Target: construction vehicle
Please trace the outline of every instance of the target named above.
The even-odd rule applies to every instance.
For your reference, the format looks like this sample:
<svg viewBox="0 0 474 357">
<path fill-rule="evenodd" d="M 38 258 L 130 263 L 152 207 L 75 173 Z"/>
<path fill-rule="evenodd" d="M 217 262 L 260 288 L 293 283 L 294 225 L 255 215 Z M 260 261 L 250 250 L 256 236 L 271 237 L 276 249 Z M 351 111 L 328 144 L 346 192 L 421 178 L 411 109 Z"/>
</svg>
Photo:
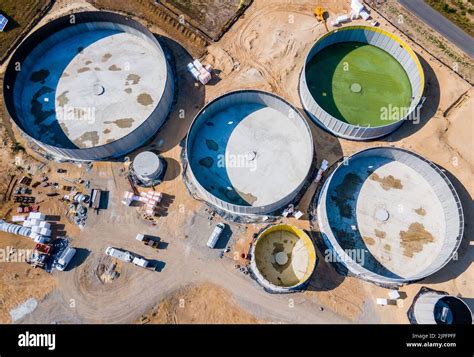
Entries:
<svg viewBox="0 0 474 357">
<path fill-rule="evenodd" d="M 137 240 L 143 242 L 144 244 L 153 248 L 159 248 L 160 242 L 159 238 L 157 239 L 155 239 L 149 236 L 141 234 L 137 234 L 136 239 Z"/>
<path fill-rule="evenodd" d="M 319 22 L 323 22 L 327 32 L 328 31 L 329 31 L 326 23 L 325 16 L 325 9 L 319 6 L 314 9 L 314 14 Z"/>
<path fill-rule="evenodd" d="M 52 245 L 48 244 L 41 243 L 37 243 L 33 252 L 29 258 L 26 262 L 31 265 L 35 268 L 37 267 L 44 268 L 45 265 L 51 253 L 52 249 Z"/>
<path fill-rule="evenodd" d="M 225 226 L 223 223 L 218 223 L 208 239 L 207 246 L 212 249 L 214 248 L 222 233 L 225 228 Z"/>
<path fill-rule="evenodd" d="M 67 266 L 70 262 L 76 253 L 76 249 L 71 247 L 67 247 L 60 255 L 56 264 L 56 269 L 61 270 L 59 271 L 64 271 Z"/>
<path fill-rule="evenodd" d="M 98 189 L 92 189 L 90 197 L 92 197 L 91 198 L 88 205 L 94 209 L 98 210 L 100 206 L 101 200 L 101 195 L 102 191 Z"/>
<path fill-rule="evenodd" d="M 134 254 L 128 251 L 123 250 L 116 248 L 111 247 L 107 247 L 105 253 L 110 256 L 118 259 L 124 262 L 131 263 L 133 264 L 144 268 L 153 269 L 150 265 L 149 261 Z"/>
</svg>

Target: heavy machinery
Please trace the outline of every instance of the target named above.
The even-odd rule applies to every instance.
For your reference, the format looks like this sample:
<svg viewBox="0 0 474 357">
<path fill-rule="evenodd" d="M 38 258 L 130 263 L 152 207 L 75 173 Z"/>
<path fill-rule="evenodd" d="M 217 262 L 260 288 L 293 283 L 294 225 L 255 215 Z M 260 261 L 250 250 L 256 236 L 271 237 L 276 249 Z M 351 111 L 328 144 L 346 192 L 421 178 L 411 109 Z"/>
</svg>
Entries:
<svg viewBox="0 0 474 357">
<path fill-rule="evenodd" d="M 144 244 L 153 248 L 155 248 L 159 249 L 160 242 L 159 238 L 153 238 L 149 236 L 142 234 L 137 234 L 136 239 L 137 240 L 143 242 Z"/>
<path fill-rule="evenodd" d="M 329 31 L 326 23 L 325 14 L 326 13 L 324 9 L 324 8 L 321 7 L 319 6 L 314 9 L 314 14 L 319 22 L 323 22 L 327 32 L 328 31 Z"/>
<path fill-rule="evenodd" d="M 134 253 L 116 248 L 111 247 L 107 247 L 106 252 L 106 254 L 110 256 L 120 260 L 124 262 L 131 263 L 140 267 L 152 270 L 154 270 L 154 268 L 149 261 L 134 254 Z"/>
<path fill-rule="evenodd" d="M 37 243 L 33 252 L 29 258 L 26 262 L 31 265 L 35 268 L 37 267 L 44 268 L 52 250 L 52 246 L 49 244 Z"/>
</svg>

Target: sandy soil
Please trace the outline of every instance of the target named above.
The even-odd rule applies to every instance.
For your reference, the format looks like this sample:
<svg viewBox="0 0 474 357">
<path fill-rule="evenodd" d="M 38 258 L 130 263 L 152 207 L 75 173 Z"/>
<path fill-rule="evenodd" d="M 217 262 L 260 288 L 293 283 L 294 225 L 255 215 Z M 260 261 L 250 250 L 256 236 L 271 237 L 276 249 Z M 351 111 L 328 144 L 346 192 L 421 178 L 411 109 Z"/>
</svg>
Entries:
<svg viewBox="0 0 474 357">
<path fill-rule="evenodd" d="M 247 276 L 234 269 L 235 257 L 242 265 L 241 255 L 246 250 L 253 234 L 261 229 L 263 225 L 228 225 L 232 233 L 228 244 L 234 247 L 225 258 L 219 259 L 219 252 L 206 249 L 205 243 L 214 224 L 222 220 L 218 217 L 211 219 L 204 204 L 191 198 L 181 178 L 180 143 L 197 111 L 212 98 L 234 89 L 253 88 L 274 91 L 301 109 L 297 87 L 301 67 L 312 44 L 326 29 L 313 18 L 314 1 L 260 1 L 256 0 L 219 42 L 209 46 L 207 54 L 200 59 L 218 69 L 219 78 L 204 88 L 196 86 L 184 68 L 189 60 L 188 45 L 183 37 L 154 24 L 148 24 L 151 31 L 165 36 L 162 40 L 174 55 L 177 72 L 177 103 L 167 123 L 147 147 L 160 150 L 168 165 L 165 181 L 156 189 L 167 195 L 155 227 L 143 221 L 136 209 L 121 205 L 119 197 L 130 187 L 123 172 L 124 163 L 97 163 L 89 173 L 71 164 L 61 166 L 68 169 L 68 177 L 90 179 L 93 186 L 108 190 L 110 194 L 109 208 L 90 216 L 85 229 L 80 232 L 67 228 L 73 244 L 81 250 L 80 258 L 72 270 L 48 276 L 44 279 L 58 279 L 57 288 L 45 298 L 38 309 L 20 322 L 57 322 L 114 323 L 133 322 L 158 304 L 160 322 L 179 322 L 226 318 L 225 322 L 252 321 L 307 323 L 387 322 L 407 323 L 406 312 L 414 296 L 423 285 L 468 298 L 471 305 L 473 300 L 473 229 L 470 223 L 474 219 L 472 203 L 474 159 L 472 153 L 472 126 L 473 92 L 470 85 L 420 47 L 401 35 L 424 60 L 427 82 L 427 98 L 419 124 L 407 123 L 393 134 L 379 141 L 361 143 L 339 140 L 311 123 L 318 162 L 327 159 L 330 163 L 364 148 L 383 145 L 395 145 L 415 151 L 446 169 L 460 194 L 466 214 L 466 234 L 457 259 L 426 280 L 401 289 L 408 295 L 403 301 L 403 307 L 375 305 L 375 297 L 387 297 L 387 290 L 359 280 L 340 276 L 319 256 L 319 262 L 307 292 L 301 294 L 283 295 L 269 295 Z M 162 263 L 161 272 L 152 272 L 125 264 L 119 278 L 110 284 L 101 284 L 93 271 L 104 257 L 103 252 L 108 245 L 125 248 Z M 161 237 L 169 246 L 158 252 L 140 244 L 132 238 L 139 232 Z M 73 2 L 59 1 L 48 15 L 48 20 L 76 8 L 91 8 L 90 4 L 78 0 Z M 200 303 L 210 292 L 232 296 L 235 305 L 209 304 Z M 330 19 L 347 12 L 346 2 L 328 2 L 322 5 L 329 9 Z M 305 214 L 317 187 L 312 183 L 298 204 Z M 23 301 L 37 287 L 26 277 L 21 280 L 27 287 L 22 298 L 8 303 L 9 307 Z M 189 310 L 175 312 L 176 299 L 181 293 L 190 299 Z M 311 229 L 306 214 L 301 220 L 289 219 L 284 221 L 306 230 Z M 11 165 L 11 156 L 1 158 L 5 172 Z M 401 34 L 383 20 L 376 17 L 383 28 Z M 213 288 L 202 288 L 201 282 L 215 284 Z M 55 164 L 50 164 L 51 172 L 55 172 Z M 175 41 L 182 38 L 181 46 Z M 20 242 L 22 237 L 11 238 Z"/>
<path fill-rule="evenodd" d="M 15 250 L 14 255 L 10 256 L 10 262 L 1 261 L 0 266 L 0 323 L 7 323 L 11 321 L 9 312 L 18 305 L 25 302 L 29 298 L 34 298 L 40 301 L 57 286 L 57 282 L 55 278 L 41 269 L 35 269 L 23 262 L 15 261 L 24 257 L 34 248 L 34 242 L 26 238 L 20 239 L 16 236 L 2 233 L 0 237 L 0 251 L 2 251 L 2 258 L 13 249 Z M 26 254 L 20 254 L 21 251 Z"/>
<path fill-rule="evenodd" d="M 184 288 L 177 291 L 162 301 L 153 309 L 151 313 L 144 316 L 154 324 L 250 324 L 261 323 L 259 320 L 236 305 L 231 295 L 225 290 L 213 284 L 205 283 Z M 220 305 L 219 309 L 214 308 Z"/>
</svg>

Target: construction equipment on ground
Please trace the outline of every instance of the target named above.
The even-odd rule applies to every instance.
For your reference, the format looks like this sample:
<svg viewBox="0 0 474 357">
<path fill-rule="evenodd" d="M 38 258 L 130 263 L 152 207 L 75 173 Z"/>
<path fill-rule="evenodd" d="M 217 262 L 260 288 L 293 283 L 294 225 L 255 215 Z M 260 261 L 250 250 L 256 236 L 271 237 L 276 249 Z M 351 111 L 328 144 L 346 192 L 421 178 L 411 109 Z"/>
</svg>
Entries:
<svg viewBox="0 0 474 357">
<path fill-rule="evenodd" d="M 149 236 L 142 234 L 138 234 L 137 233 L 136 240 L 143 242 L 144 244 L 153 248 L 155 248 L 159 249 L 160 241 L 160 239 L 158 238 L 153 238 Z"/>
<path fill-rule="evenodd" d="M 99 189 L 92 189 L 90 197 L 91 197 L 89 205 L 91 207 L 94 209 L 98 210 L 100 206 L 101 201 L 101 197 L 102 191 Z"/>
<path fill-rule="evenodd" d="M 29 258 L 26 262 L 31 265 L 35 268 L 37 267 L 44 268 L 45 265 L 51 253 L 52 249 L 52 245 L 48 244 L 41 243 L 37 243 L 33 252 Z"/>
<path fill-rule="evenodd" d="M 131 263 L 138 266 L 149 269 L 153 269 L 153 267 L 151 266 L 149 261 L 130 252 L 116 248 L 111 247 L 107 247 L 105 253 L 108 255 L 124 262 Z"/>
<path fill-rule="evenodd" d="M 327 32 L 328 31 L 329 31 L 326 23 L 325 16 L 325 12 L 324 8 L 323 8 L 319 6 L 314 9 L 314 14 L 319 22 L 323 22 Z"/>
</svg>

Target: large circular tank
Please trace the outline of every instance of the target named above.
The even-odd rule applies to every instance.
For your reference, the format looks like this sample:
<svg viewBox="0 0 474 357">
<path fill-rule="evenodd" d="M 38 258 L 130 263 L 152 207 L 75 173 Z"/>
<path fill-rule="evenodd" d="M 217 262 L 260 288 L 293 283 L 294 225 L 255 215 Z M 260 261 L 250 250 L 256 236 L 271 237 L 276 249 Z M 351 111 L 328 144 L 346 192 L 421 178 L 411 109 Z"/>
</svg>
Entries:
<svg viewBox="0 0 474 357">
<path fill-rule="evenodd" d="M 316 255 L 314 246 L 311 240 L 304 231 L 296 227 L 285 224 L 271 226 L 263 231 L 257 238 L 253 244 L 250 252 L 251 258 L 251 270 L 257 281 L 268 291 L 281 293 L 293 291 L 301 289 L 307 284 L 316 264 Z"/>
<path fill-rule="evenodd" d="M 13 55 L 6 70 L 4 86 L 4 95 L 6 106 L 11 117 L 24 134 L 53 156 L 75 160 L 96 160 L 119 157 L 140 146 L 154 135 L 167 117 L 173 98 L 173 79 L 171 70 L 160 45 L 152 33 L 139 23 L 119 14 L 101 11 L 76 13 L 53 20 L 26 38 Z"/>
<path fill-rule="evenodd" d="M 332 172 L 323 185 L 318 199 L 317 214 L 319 229 L 327 249 L 326 254 L 327 258 L 338 266 L 361 278 L 382 285 L 399 285 L 419 280 L 437 271 L 451 260 L 458 248 L 463 235 L 464 220 L 462 208 L 458 195 L 446 175 L 434 164 L 418 155 L 403 149 L 388 147 L 379 147 L 361 151 L 347 158 Z"/>
<path fill-rule="evenodd" d="M 415 324 L 429 324 L 452 325 L 466 324 L 471 325 L 473 321 L 472 318 L 472 313 L 468 305 L 461 299 L 443 292 L 434 291 L 423 287 L 419 293 L 415 298 L 413 303 L 408 312 L 408 316 L 411 322 Z"/>
<path fill-rule="evenodd" d="M 312 164 L 313 154 L 313 145 L 311 132 L 307 123 L 294 107 L 282 99 L 273 94 L 255 90 L 242 90 L 228 93 L 211 101 L 197 115 L 189 130 L 186 145 L 187 174 L 197 189 L 199 196 L 218 208 L 235 214 L 246 215 L 256 215 L 270 213 L 286 205 L 294 199 L 305 182 Z"/>
<path fill-rule="evenodd" d="M 313 120 L 327 130 L 340 137 L 355 140 L 366 140 L 381 137 L 398 128 L 404 121 L 410 117 L 419 104 L 424 88 L 424 76 L 421 64 L 415 53 L 402 40 L 390 33 L 378 28 L 363 26 L 348 26 L 330 32 L 321 37 L 309 52 L 301 74 L 299 90 L 303 106 Z"/>
</svg>

